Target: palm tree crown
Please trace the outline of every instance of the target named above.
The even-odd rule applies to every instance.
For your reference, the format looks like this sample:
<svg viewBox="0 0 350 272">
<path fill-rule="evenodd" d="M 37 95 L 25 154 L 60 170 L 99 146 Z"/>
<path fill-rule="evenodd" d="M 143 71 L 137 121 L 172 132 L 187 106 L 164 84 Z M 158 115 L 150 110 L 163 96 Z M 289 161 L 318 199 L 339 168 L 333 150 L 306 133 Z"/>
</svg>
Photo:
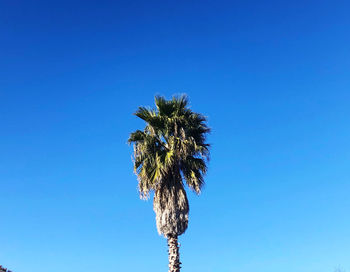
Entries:
<svg viewBox="0 0 350 272">
<path fill-rule="evenodd" d="M 199 194 L 204 183 L 203 176 L 207 170 L 206 163 L 209 157 L 209 144 L 205 143 L 206 135 L 210 130 L 206 124 L 206 119 L 203 115 L 193 112 L 188 106 L 187 96 L 173 97 L 171 101 L 156 95 L 155 100 L 156 109 L 141 107 L 136 111 L 135 115 L 145 121 L 146 125 L 143 131 L 138 130 L 130 134 L 129 143 L 134 143 L 134 169 L 138 179 L 138 186 L 141 198 L 148 198 L 150 193 L 154 191 L 154 210 L 156 214 L 156 219 L 158 232 L 166 237 L 177 237 L 187 230 L 189 206 L 184 186 L 185 182 L 191 190 Z"/>
</svg>

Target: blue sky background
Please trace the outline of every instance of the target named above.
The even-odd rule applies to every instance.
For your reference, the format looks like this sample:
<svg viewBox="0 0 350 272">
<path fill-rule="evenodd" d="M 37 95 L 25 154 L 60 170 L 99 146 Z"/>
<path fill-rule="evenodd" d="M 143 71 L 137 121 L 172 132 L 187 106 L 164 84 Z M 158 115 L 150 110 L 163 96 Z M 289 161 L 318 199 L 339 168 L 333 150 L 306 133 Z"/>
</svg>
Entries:
<svg viewBox="0 0 350 272">
<path fill-rule="evenodd" d="M 349 146 L 350 132 L 350 30 L 349 1 L 58 1 L 2 0 L 0 4 L 0 180 L 1 203 L 0 208 L 0 263 L 16 272 L 142 271 L 147 272 L 167 271 L 167 253 L 166 240 L 157 235 L 152 201 L 144 202 L 138 199 L 136 178 L 132 171 L 131 148 L 126 143 L 129 132 L 143 127 L 143 123 L 131 114 L 141 105 L 153 105 L 153 96 L 160 93 L 168 98 L 177 93 L 188 93 L 193 110 L 207 115 L 212 132 L 208 140 L 212 145 L 212 157 L 204 191 L 200 197 L 190 194 L 190 223 L 187 232 L 180 238 L 183 272 L 329 272 L 338 267 L 350 272 L 350 150 Z"/>
</svg>

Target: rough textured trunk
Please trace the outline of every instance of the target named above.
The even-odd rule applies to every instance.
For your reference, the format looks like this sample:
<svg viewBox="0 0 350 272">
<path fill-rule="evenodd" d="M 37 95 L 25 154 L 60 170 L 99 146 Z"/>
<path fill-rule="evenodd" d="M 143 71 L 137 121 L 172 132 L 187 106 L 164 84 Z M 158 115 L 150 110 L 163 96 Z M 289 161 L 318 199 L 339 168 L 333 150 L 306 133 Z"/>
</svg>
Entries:
<svg viewBox="0 0 350 272">
<path fill-rule="evenodd" d="M 169 272 L 180 272 L 180 265 L 181 265 L 179 253 L 178 238 L 177 236 L 169 236 L 168 239 L 168 245 L 169 263 Z"/>
</svg>

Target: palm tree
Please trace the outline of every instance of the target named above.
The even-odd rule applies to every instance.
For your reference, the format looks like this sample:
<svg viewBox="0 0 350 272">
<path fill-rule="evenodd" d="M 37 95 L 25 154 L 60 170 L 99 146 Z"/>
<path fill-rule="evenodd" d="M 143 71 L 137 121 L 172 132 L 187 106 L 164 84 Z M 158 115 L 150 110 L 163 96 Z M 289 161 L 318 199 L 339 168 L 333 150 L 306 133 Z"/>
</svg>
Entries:
<svg viewBox="0 0 350 272">
<path fill-rule="evenodd" d="M 203 177 L 207 170 L 207 162 L 209 158 L 209 144 L 205 143 L 207 134 L 210 130 L 206 124 L 206 117 L 189 109 L 187 96 L 173 97 L 171 101 L 156 95 L 155 100 L 156 109 L 141 107 L 136 111 L 135 115 L 145 121 L 146 125 L 143 131 L 137 130 L 130 135 L 128 142 L 134 144 L 134 170 L 138 178 L 138 187 L 141 199 L 148 199 L 151 192 L 154 192 L 153 207 L 156 214 L 156 222 L 158 233 L 166 238 L 168 242 L 169 264 L 169 272 L 179 272 L 181 264 L 179 258 L 178 236 L 184 233 L 188 226 L 189 205 L 184 187 L 184 183 L 197 194 L 201 192 L 204 182 Z"/>
</svg>

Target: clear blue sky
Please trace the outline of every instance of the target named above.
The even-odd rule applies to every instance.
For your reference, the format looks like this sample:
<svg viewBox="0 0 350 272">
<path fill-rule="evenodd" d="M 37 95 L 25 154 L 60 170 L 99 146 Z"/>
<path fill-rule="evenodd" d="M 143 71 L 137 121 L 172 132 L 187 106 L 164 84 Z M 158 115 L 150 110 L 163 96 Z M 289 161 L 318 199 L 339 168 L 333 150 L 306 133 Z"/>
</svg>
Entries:
<svg viewBox="0 0 350 272">
<path fill-rule="evenodd" d="M 331 272 L 338 266 L 350 272 L 350 52 L 350 1 L 95 1 L 41 1 L 3 0 L 0 4 L 0 188 L 1 196 L 0 217 L 0 263 L 16 272 L 81 272 L 85 271 L 148 272 L 167 271 L 167 253 L 166 240 L 157 234 L 151 201 L 145 202 L 138 199 L 136 178 L 132 171 L 131 148 L 126 143 L 129 132 L 143 127 L 143 122 L 132 115 L 139 105 L 153 105 L 154 94 L 162 94 L 169 98 L 175 93 L 188 93 L 192 109 L 208 116 L 212 134 L 208 137 L 213 149 L 204 191 L 201 196 L 190 195 L 190 223 L 187 232 L 180 238 L 183 272 Z"/>
</svg>

